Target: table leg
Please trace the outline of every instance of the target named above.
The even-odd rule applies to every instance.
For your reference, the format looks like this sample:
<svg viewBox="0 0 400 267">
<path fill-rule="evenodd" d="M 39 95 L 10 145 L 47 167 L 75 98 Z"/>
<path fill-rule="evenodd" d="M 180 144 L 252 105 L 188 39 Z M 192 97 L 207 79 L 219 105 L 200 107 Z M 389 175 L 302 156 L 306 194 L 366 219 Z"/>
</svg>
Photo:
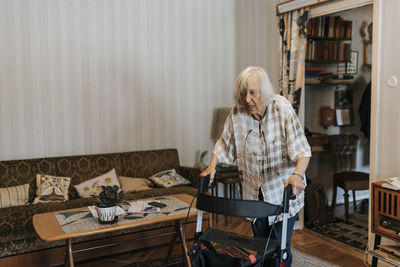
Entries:
<svg viewBox="0 0 400 267">
<path fill-rule="evenodd" d="M 373 250 L 377 250 L 381 242 L 381 236 L 376 234 L 375 235 L 374 246 Z M 374 256 L 372 259 L 372 265 L 370 266 L 375 267 L 377 266 L 378 258 Z"/>
<path fill-rule="evenodd" d="M 188 251 L 185 238 L 184 237 L 183 229 L 182 224 L 180 220 L 177 220 L 176 223 L 177 227 L 178 225 L 179 231 L 182 247 L 184 252 L 188 267 L 191 267 L 191 262 L 188 253 Z"/>
<path fill-rule="evenodd" d="M 72 243 L 71 239 L 67 239 L 66 242 L 66 249 L 65 253 L 64 266 L 67 267 L 74 267 L 74 264 L 72 252 Z"/>
<path fill-rule="evenodd" d="M 345 221 L 348 222 L 349 218 L 349 197 L 348 190 L 345 190 L 344 196 L 345 204 Z"/>
</svg>

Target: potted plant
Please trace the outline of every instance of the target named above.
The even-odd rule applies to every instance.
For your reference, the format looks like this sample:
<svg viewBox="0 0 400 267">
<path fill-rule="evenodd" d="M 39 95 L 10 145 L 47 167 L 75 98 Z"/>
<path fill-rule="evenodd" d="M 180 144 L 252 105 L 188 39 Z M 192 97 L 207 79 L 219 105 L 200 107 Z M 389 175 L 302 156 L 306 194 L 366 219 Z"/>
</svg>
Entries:
<svg viewBox="0 0 400 267">
<path fill-rule="evenodd" d="M 102 186 L 102 190 L 98 197 L 99 201 L 96 206 L 99 221 L 102 223 L 112 223 L 117 219 L 115 215 L 116 214 L 117 206 L 123 202 L 124 198 L 124 194 L 122 190 L 120 192 L 118 185 L 112 186 Z"/>
</svg>

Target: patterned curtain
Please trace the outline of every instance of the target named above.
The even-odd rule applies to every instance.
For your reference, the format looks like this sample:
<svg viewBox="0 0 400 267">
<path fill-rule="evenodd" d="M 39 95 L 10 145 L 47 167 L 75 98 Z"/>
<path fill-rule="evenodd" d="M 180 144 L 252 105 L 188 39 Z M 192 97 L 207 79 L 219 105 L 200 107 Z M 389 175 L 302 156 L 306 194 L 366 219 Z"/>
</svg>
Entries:
<svg viewBox="0 0 400 267">
<path fill-rule="evenodd" d="M 301 91 L 303 83 L 305 63 L 305 58 L 307 39 L 307 31 L 309 15 L 309 8 L 307 8 L 280 15 L 279 29 L 280 31 L 280 68 L 281 66 L 280 79 L 281 95 L 287 98 L 297 113 L 299 111 Z"/>
</svg>

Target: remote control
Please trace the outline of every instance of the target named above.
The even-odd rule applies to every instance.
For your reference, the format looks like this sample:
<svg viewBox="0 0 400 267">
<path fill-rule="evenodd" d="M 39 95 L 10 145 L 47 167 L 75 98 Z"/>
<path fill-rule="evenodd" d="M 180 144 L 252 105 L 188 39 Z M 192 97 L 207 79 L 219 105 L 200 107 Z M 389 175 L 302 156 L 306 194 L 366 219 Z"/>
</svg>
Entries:
<svg viewBox="0 0 400 267">
<path fill-rule="evenodd" d="M 149 202 L 146 204 L 151 205 L 156 207 L 163 208 L 167 206 L 168 205 L 159 202 L 151 201 L 153 202 Z"/>
</svg>

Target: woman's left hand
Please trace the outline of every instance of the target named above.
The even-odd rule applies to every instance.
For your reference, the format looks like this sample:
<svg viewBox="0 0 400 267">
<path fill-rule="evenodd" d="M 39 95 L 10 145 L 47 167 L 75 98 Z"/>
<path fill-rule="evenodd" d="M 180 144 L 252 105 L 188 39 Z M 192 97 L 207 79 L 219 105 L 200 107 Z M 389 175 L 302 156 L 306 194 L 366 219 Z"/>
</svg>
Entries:
<svg viewBox="0 0 400 267">
<path fill-rule="evenodd" d="M 292 186 L 293 195 L 297 195 L 301 193 L 305 188 L 305 186 L 301 177 L 295 174 L 293 174 L 285 181 L 284 186 L 285 187 L 289 184 L 293 185 Z"/>
</svg>

